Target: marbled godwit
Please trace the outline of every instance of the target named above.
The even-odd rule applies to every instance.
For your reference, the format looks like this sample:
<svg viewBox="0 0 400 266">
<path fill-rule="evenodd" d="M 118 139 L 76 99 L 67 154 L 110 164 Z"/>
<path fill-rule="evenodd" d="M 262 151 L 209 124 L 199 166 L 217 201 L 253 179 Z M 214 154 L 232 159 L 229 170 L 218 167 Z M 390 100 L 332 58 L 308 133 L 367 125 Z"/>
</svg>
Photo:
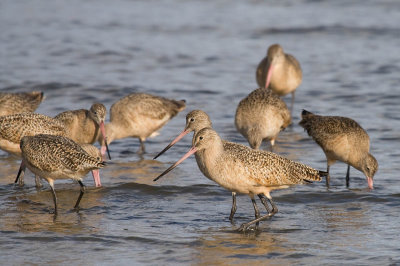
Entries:
<svg viewBox="0 0 400 266">
<path fill-rule="evenodd" d="M 235 124 L 238 131 L 246 138 L 253 149 L 259 149 L 260 146 L 263 140 L 270 140 L 272 150 L 276 139 L 280 131 L 284 130 L 291 122 L 291 116 L 284 101 L 277 96 L 271 89 L 259 88 L 250 93 L 247 97 L 240 101 L 236 111 L 235 120 Z"/>
<path fill-rule="evenodd" d="M 225 149 L 222 140 L 214 130 L 210 128 L 204 128 L 197 133 L 192 148 L 183 157 L 156 178 L 153 180 L 155 181 L 173 169 L 184 160 L 194 153 L 197 154 L 196 160 L 199 168 L 204 175 L 228 190 L 249 195 L 252 201 L 255 212 L 255 219 L 247 223 L 242 224 L 239 230 L 246 230 L 253 224 L 258 225 L 258 222 L 274 215 L 278 210 L 272 199 L 270 192 L 273 190 L 286 188 L 291 185 L 308 183 L 314 181 L 320 181 L 322 176 L 328 173 L 319 171 L 300 163 L 292 161 L 273 153 L 265 151 L 254 150 L 239 144 L 233 144 L 231 149 Z M 260 217 L 260 215 L 254 198 L 255 194 L 259 197 L 269 213 Z M 272 207 L 271 211 L 264 197 L 265 195 Z"/>
<path fill-rule="evenodd" d="M 366 175 L 369 188 L 373 190 L 373 178 L 378 168 L 378 161 L 369 153 L 370 147 L 370 142 L 369 137 L 365 130 L 355 121 L 349 118 L 336 116 L 324 116 L 316 115 L 303 109 L 302 115 L 302 119 L 299 123 L 323 150 L 327 159 L 327 169 L 328 175 L 326 178 L 326 185 L 329 187 L 330 178 L 329 173 L 330 166 L 338 160 L 348 164 L 346 179 L 346 186 L 349 187 L 350 176 L 350 166 L 352 166 Z"/>
<path fill-rule="evenodd" d="M 94 146 L 90 144 L 79 144 L 84 151 L 85 151 L 91 156 L 100 160 L 102 159 L 102 156 L 100 150 Z M 19 178 L 20 178 L 21 173 L 25 173 L 26 166 L 22 160 L 21 163 L 15 182 L 16 183 L 17 183 Z M 92 170 L 92 174 L 95 181 L 97 178 L 98 182 L 97 183 L 95 182 L 96 187 L 101 186 L 101 184 L 99 176 L 99 171 L 97 170 Z M 40 182 L 40 179 L 38 175 L 35 175 L 35 179 L 36 185 L 37 187 L 42 186 Z"/>
<path fill-rule="evenodd" d="M 64 135 L 66 134 L 64 125 L 58 120 L 41 114 L 31 113 L 23 113 L 21 114 L 17 114 L 5 116 L 0 117 L 0 149 L 6 151 L 15 155 L 19 156 L 21 155 L 20 144 L 20 140 L 25 136 L 31 136 L 39 134 Z"/>
<path fill-rule="evenodd" d="M 163 127 L 166 123 L 186 107 L 184 100 L 178 101 L 168 99 L 161 97 L 143 93 L 134 93 L 124 97 L 113 104 L 110 110 L 110 123 L 105 125 L 105 129 L 109 143 L 109 144 L 114 140 L 130 137 L 139 138 L 140 142 L 140 148 L 138 153 L 144 153 L 145 151 L 144 142 L 146 138 L 158 135 L 157 131 Z M 105 150 L 104 141 L 100 134 L 99 141 L 102 146 L 102 153 L 104 156 Z"/>
<path fill-rule="evenodd" d="M 0 116 L 4 116 L 14 114 L 28 112 L 34 112 L 40 104 L 45 98 L 43 92 L 37 91 L 32 92 L 16 93 L 8 93 L 0 92 Z"/>
<path fill-rule="evenodd" d="M 153 158 L 155 159 L 157 158 L 175 144 L 187 134 L 193 131 L 193 136 L 192 143 L 194 143 L 195 137 L 198 131 L 204 128 L 212 128 L 212 123 L 209 116 L 205 112 L 201 110 L 193 110 L 186 115 L 186 125 L 183 131 L 165 148 L 157 155 Z M 231 213 L 229 219 L 232 221 L 237 208 L 236 203 L 236 193 L 232 191 L 232 204 Z M 225 149 L 230 149 L 233 143 L 222 140 Z M 195 155 L 197 159 L 197 154 L 195 154 Z"/>
<path fill-rule="evenodd" d="M 104 123 L 106 115 L 106 108 L 103 104 L 99 103 L 95 103 L 91 106 L 90 110 L 82 109 L 70 111 L 66 111 L 59 114 L 54 117 L 64 123 L 67 133 L 67 137 L 78 143 L 92 144 L 98 139 L 100 132 L 102 135 L 102 139 L 105 139 L 105 144 L 108 155 L 110 160 L 111 158 L 108 148 L 107 139 L 105 132 Z"/>
<path fill-rule="evenodd" d="M 54 180 L 61 179 L 66 179 L 70 178 L 77 181 L 81 187 L 80 194 L 74 207 L 75 209 L 78 208 L 80 201 L 85 191 L 85 187 L 82 182 L 82 178 L 90 171 L 96 171 L 93 176 L 96 186 L 100 186 L 100 177 L 98 173 L 98 169 L 103 167 L 105 164 L 99 156 L 94 157 L 89 154 L 76 143 L 66 137 L 42 134 L 34 136 L 26 136 L 22 138 L 20 144 L 22 153 L 23 163 L 35 174 L 43 178 L 49 183 L 52 192 L 55 209 L 55 214 L 57 214 L 57 199 L 54 187 Z"/>
<path fill-rule="evenodd" d="M 302 81 L 302 71 L 299 63 L 296 58 L 289 54 L 285 54 L 282 47 L 278 44 L 274 44 L 269 47 L 266 57 L 257 66 L 256 75 L 257 84 L 261 87 L 270 88 L 276 93 L 281 96 L 292 93 L 291 106 L 291 112 L 293 108 L 295 96 L 295 91 Z"/>
<path fill-rule="evenodd" d="M 39 134 L 65 135 L 66 134 L 64 125 L 58 120 L 44 115 L 33 113 L 23 113 L 21 114 L 17 114 L 0 117 L 0 149 L 6 151 L 21 158 L 20 141 L 24 136 L 31 136 Z M 16 183 L 19 178 L 19 184 L 23 186 L 23 174 L 20 178 L 21 170 L 21 167 L 16 180 Z M 41 187 L 40 180 L 36 177 L 36 187 Z"/>
</svg>

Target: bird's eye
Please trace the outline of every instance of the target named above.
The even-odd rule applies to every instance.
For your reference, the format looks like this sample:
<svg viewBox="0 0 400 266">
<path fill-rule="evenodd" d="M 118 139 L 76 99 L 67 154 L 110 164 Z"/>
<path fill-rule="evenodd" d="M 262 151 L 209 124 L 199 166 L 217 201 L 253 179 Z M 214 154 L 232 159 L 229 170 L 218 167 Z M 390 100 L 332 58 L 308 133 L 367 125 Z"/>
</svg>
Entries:
<svg viewBox="0 0 400 266">
<path fill-rule="evenodd" d="M 203 137 L 201 136 L 198 138 L 201 140 L 203 140 Z"/>
<path fill-rule="evenodd" d="M 191 118 L 190 121 L 192 122 L 196 119 L 193 118 Z"/>
<path fill-rule="evenodd" d="M 97 113 L 98 112 L 94 111 L 94 114 L 97 115 Z"/>
</svg>

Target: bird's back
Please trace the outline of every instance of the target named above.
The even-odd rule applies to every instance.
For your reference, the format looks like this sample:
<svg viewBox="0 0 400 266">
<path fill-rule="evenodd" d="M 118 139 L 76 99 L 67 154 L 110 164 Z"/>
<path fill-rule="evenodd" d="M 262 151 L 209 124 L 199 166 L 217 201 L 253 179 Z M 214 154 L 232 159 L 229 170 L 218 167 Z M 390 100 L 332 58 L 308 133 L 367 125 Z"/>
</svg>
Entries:
<svg viewBox="0 0 400 266">
<path fill-rule="evenodd" d="M 259 88 L 250 93 L 249 95 L 240 102 L 237 108 L 235 118 L 235 124 L 238 131 L 248 139 L 250 143 L 258 142 L 265 138 L 274 138 L 278 133 L 286 128 L 291 122 L 291 115 L 285 103 L 282 99 L 269 89 Z"/>
<path fill-rule="evenodd" d="M 233 160 L 237 160 L 245 167 L 246 171 L 251 178 L 257 181 L 258 184 L 264 186 L 275 186 L 301 184 L 310 181 L 321 181 L 321 172 L 301 163 L 290 160 L 271 152 L 254 150 L 240 144 L 236 144 L 228 150 L 228 154 Z"/>
<path fill-rule="evenodd" d="M 33 91 L 34 92 L 16 93 L 4 93 L 0 92 L 0 116 L 10 115 L 18 113 L 31 112 L 35 111 L 43 100 L 44 100 L 44 96 L 43 92 Z"/>
<path fill-rule="evenodd" d="M 42 134 L 34 136 L 28 136 L 23 138 L 20 143 L 23 158 L 33 167 L 43 172 L 52 172 L 61 171 L 66 173 L 71 172 L 89 171 L 93 169 L 103 168 L 104 164 L 101 160 L 101 157 L 94 157 L 89 154 L 78 144 L 66 137 Z"/>
<path fill-rule="evenodd" d="M 33 113 L 24 113 L 20 114 L 16 114 L 7 116 L 0 117 L 0 138 L 19 144 L 20 141 L 23 136 L 30 136 L 38 134 L 46 134 L 61 135 L 65 135 L 65 128 L 63 124 L 58 120 L 44 115 Z"/>
<path fill-rule="evenodd" d="M 330 143 L 335 142 L 335 139 L 340 139 L 345 137 L 348 143 L 353 145 L 360 144 L 369 148 L 369 137 L 365 130 L 354 120 L 346 117 L 334 116 L 324 116 L 316 115 L 303 109 L 302 115 L 302 119 L 299 123 L 307 132 L 320 146 L 324 148 Z"/>
<path fill-rule="evenodd" d="M 180 111 L 184 110 L 186 106 L 185 101 L 177 101 L 168 99 L 161 97 L 143 93 L 134 93 L 124 97 L 112 105 L 110 111 L 110 120 L 112 124 L 116 124 L 121 128 L 129 130 L 139 131 L 132 134 L 135 136 L 141 136 L 146 137 L 159 129 L 172 118 L 177 115 Z"/>
</svg>

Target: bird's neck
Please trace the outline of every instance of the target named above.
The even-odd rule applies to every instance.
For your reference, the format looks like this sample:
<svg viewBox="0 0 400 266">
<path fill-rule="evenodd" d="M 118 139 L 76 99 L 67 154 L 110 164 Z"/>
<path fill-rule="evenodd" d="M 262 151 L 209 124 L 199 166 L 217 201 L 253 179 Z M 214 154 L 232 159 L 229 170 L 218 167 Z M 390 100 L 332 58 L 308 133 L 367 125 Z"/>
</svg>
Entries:
<svg viewBox="0 0 400 266">
<path fill-rule="evenodd" d="M 206 149 L 201 150 L 197 152 L 196 153 L 196 160 L 200 169 L 205 176 L 213 180 L 213 175 L 212 171 L 216 168 L 216 165 L 222 156 L 224 152 L 222 141 L 218 141 L 218 142 L 211 145 Z"/>
<path fill-rule="evenodd" d="M 105 124 L 105 131 L 107 138 L 108 145 L 109 144 L 114 140 L 120 139 L 126 137 L 124 133 L 125 133 L 125 130 L 124 130 L 117 125 L 119 124 L 113 124 L 112 122 L 110 123 Z M 99 134 L 98 140 L 101 145 L 103 145 L 103 138 L 102 134 Z"/>
</svg>

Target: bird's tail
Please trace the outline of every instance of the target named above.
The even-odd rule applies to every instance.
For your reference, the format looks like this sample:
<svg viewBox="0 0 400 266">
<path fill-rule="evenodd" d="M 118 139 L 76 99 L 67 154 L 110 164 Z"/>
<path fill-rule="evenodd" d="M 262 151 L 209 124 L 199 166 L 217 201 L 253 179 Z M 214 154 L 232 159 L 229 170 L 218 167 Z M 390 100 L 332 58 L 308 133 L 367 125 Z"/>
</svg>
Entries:
<svg viewBox="0 0 400 266">
<path fill-rule="evenodd" d="M 323 171 L 315 170 L 311 168 L 309 172 L 306 176 L 306 178 L 303 178 L 303 181 L 307 183 L 313 183 L 315 181 L 321 181 L 323 177 L 328 175 L 328 172 Z"/>
</svg>

